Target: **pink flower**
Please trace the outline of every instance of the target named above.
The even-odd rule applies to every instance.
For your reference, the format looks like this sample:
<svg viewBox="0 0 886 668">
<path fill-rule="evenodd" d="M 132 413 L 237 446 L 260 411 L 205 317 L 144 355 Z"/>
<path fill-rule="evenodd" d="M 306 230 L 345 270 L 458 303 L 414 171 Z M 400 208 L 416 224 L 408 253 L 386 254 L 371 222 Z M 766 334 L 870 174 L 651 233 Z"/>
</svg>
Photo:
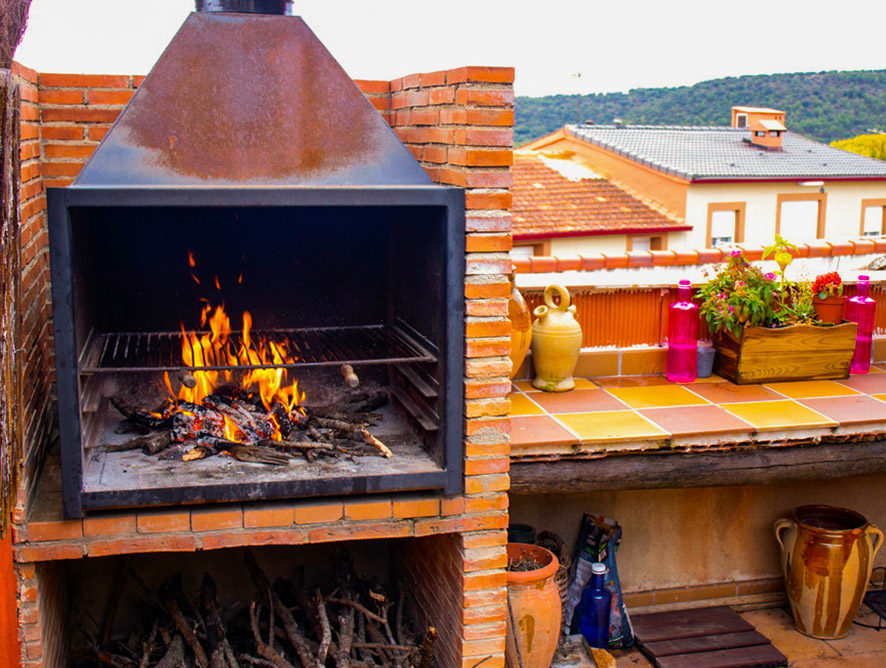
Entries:
<svg viewBox="0 0 886 668">
<path fill-rule="evenodd" d="M 730 313 L 732 313 L 734 312 L 734 308 L 733 306 L 729 306 L 728 309 Z"/>
<path fill-rule="evenodd" d="M 737 249 L 735 250 L 734 250 L 729 254 L 733 257 L 737 257 L 741 256 L 742 252 L 742 251 Z"/>
<path fill-rule="evenodd" d="M 776 279 L 776 275 L 771 272 L 764 274 L 764 278 L 769 281 L 775 281 Z"/>
</svg>

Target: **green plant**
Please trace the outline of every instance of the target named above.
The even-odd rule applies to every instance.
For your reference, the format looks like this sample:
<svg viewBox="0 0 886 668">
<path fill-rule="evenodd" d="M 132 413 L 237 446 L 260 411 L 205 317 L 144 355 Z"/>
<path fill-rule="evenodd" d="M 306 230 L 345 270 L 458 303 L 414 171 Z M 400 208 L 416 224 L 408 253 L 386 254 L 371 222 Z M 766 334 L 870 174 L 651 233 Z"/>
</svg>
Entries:
<svg viewBox="0 0 886 668">
<path fill-rule="evenodd" d="M 780 291 L 775 274 L 770 273 L 764 274 L 760 269 L 749 264 L 739 249 L 731 253 L 727 264 L 698 292 L 703 301 L 699 311 L 705 319 L 711 334 L 725 330 L 732 333 L 737 339 L 745 326 L 765 326 L 775 324 L 777 320 L 775 310 L 778 305 L 776 299 Z"/>
<path fill-rule="evenodd" d="M 785 272 L 788 265 L 789 266 L 793 259 L 792 251 L 796 251 L 797 247 L 784 239 L 781 235 L 776 234 L 774 243 L 764 249 L 762 259 L 767 259 L 771 254 L 773 260 L 777 263 L 780 269 L 776 274 L 781 276 L 781 281 L 782 289 L 784 289 L 786 284 Z"/>
<path fill-rule="evenodd" d="M 777 322 L 782 325 L 805 324 L 813 324 L 818 321 L 813 303 L 814 294 L 812 282 L 807 281 L 789 282 L 784 286 L 780 296 L 781 307 L 775 315 Z"/>
</svg>

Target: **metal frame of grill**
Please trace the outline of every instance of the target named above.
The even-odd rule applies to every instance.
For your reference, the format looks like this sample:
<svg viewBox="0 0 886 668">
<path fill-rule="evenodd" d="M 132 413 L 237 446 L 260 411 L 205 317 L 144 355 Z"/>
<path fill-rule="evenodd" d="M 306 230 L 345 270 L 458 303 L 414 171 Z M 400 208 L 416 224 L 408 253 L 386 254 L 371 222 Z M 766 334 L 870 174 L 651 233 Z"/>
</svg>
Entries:
<svg viewBox="0 0 886 668">
<path fill-rule="evenodd" d="M 82 517 L 84 509 L 281 498 L 377 492 L 436 490 L 449 494 L 459 493 L 463 487 L 464 267 L 464 194 L 461 189 L 433 186 L 184 187 L 73 187 L 48 189 L 48 200 L 54 322 L 64 507 L 67 517 Z M 434 442 L 443 462 L 436 470 L 351 475 L 345 479 L 317 476 L 311 479 L 252 482 L 248 476 L 196 489 L 169 479 L 162 488 L 99 492 L 84 489 L 85 448 L 82 404 L 90 400 L 84 390 L 90 378 L 118 373 L 151 372 L 186 368 L 175 360 L 181 349 L 179 333 L 166 335 L 170 349 L 154 366 L 143 354 L 126 350 L 126 343 L 144 345 L 161 337 L 159 332 L 95 332 L 78 345 L 75 334 L 75 299 L 76 285 L 73 211 L 79 216 L 104 207 L 196 207 L 202 211 L 231 206 L 260 209 L 264 207 L 403 207 L 415 212 L 425 206 L 443 216 L 446 231 L 444 247 L 438 250 L 446 268 L 442 302 L 434 307 L 442 333 L 431 342 L 397 318 L 383 326 L 270 329 L 262 334 L 269 337 L 285 337 L 302 359 L 289 366 L 327 366 L 345 363 L 388 365 L 402 384 L 391 387 L 393 397 Z M 429 388 L 421 371 L 424 364 L 437 369 L 433 388 Z"/>
</svg>

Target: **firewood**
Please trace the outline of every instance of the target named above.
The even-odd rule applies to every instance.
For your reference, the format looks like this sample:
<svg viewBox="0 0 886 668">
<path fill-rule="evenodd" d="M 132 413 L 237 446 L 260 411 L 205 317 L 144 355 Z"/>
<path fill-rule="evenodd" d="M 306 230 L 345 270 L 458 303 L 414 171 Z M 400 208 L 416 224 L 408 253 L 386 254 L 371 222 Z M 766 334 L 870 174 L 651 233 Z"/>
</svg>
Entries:
<svg viewBox="0 0 886 668">
<path fill-rule="evenodd" d="M 351 388 L 356 388 L 361 383 L 351 364 L 345 364 L 340 367 L 340 373 L 342 374 L 345 384 Z"/>
<path fill-rule="evenodd" d="M 226 636 L 226 629 L 222 619 L 217 600 L 217 590 L 215 582 L 209 574 L 204 574 L 199 597 L 200 610 L 206 626 L 207 649 L 209 656 L 210 668 L 230 668 L 229 656 L 233 654 Z"/>
<path fill-rule="evenodd" d="M 173 638 L 169 644 L 167 651 L 161 659 L 156 665 L 156 668 L 179 668 L 185 665 L 185 659 L 184 648 L 185 644 L 182 636 L 177 634 Z"/>
<path fill-rule="evenodd" d="M 378 449 L 382 456 L 389 458 L 393 456 L 392 451 L 381 441 L 368 432 L 366 429 L 362 429 L 360 433 L 366 442 Z"/>
<path fill-rule="evenodd" d="M 152 432 L 150 429 L 142 425 L 133 422 L 127 419 L 123 419 L 114 430 L 114 433 L 119 434 L 131 434 L 146 435 Z"/>
<path fill-rule="evenodd" d="M 238 443 L 224 447 L 226 451 L 239 461 L 279 466 L 287 466 L 290 460 L 290 457 L 273 449 L 265 447 Z"/>
<path fill-rule="evenodd" d="M 147 639 L 142 644 L 142 655 L 139 664 L 139 668 L 148 668 L 150 664 L 150 658 L 153 653 L 156 640 L 159 628 L 159 620 L 155 619 L 153 623 L 152 629 Z"/>
<path fill-rule="evenodd" d="M 271 647 L 264 643 L 261 637 L 258 622 L 258 615 L 256 609 L 256 604 L 253 600 L 250 604 L 249 612 L 250 614 L 250 623 L 257 651 L 262 658 L 266 659 L 277 668 L 296 668 Z"/>
<path fill-rule="evenodd" d="M 420 651 L 420 658 L 418 668 L 431 668 L 433 657 L 433 648 L 436 637 L 436 631 L 435 627 L 429 627 L 424 637 Z"/>
<path fill-rule="evenodd" d="M 209 663 L 204 649 L 197 638 L 191 623 L 187 620 L 177 600 L 177 594 L 181 593 L 180 577 L 176 576 L 161 589 L 161 599 L 174 624 L 176 629 L 194 655 L 196 665 L 200 668 L 209 668 Z"/>
<path fill-rule="evenodd" d="M 172 441 L 168 432 L 164 431 L 162 432 L 155 432 L 133 438 L 120 444 L 104 444 L 103 446 L 107 452 L 117 452 L 141 449 L 145 454 L 152 455 L 156 455 L 171 445 Z"/>
<path fill-rule="evenodd" d="M 322 442 L 306 441 L 295 441 L 266 439 L 259 441 L 257 445 L 272 448 L 276 448 L 282 450 L 288 450 L 292 449 L 301 450 L 334 450 L 334 445 Z"/>
<path fill-rule="evenodd" d="M 320 641 L 317 653 L 317 658 L 320 665 L 324 664 L 329 650 L 332 638 L 330 625 L 326 608 L 325 601 L 319 589 L 316 589 L 314 596 L 312 600 L 316 609 L 320 628 Z"/>
<path fill-rule="evenodd" d="M 117 397 L 111 397 L 110 400 L 113 406 L 130 421 L 148 428 L 157 430 L 170 427 L 170 423 L 168 419 L 154 415 L 148 411 L 134 407 L 121 398 Z"/>
<path fill-rule="evenodd" d="M 339 627 L 339 643 L 338 651 L 335 657 L 337 668 L 350 668 L 350 656 L 353 643 L 354 625 L 354 608 L 348 608 L 347 610 L 340 613 L 338 617 Z"/>
<path fill-rule="evenodd" d="M 367 617 L 382 624 L 388 623 L 387 622 L 386 618 L 377 615 L 359 603 L 354 600 L 331 597 L 325 597 L 327 602 L 335 603 L 341 605 L 349 606 L 357 610 Z"/>
</svg>

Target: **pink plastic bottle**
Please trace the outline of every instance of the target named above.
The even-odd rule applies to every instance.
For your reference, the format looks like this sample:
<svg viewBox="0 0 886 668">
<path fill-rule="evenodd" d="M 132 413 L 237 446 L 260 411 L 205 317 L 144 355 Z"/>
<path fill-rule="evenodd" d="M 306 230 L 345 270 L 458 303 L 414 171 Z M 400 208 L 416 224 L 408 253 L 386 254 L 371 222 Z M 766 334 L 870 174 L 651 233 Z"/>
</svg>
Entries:
<svg viewBox="0 0 886 668">
<path fill-rule="evenodd" d="M 869 277 L 865 275 L 859 275 L 855 295 L 847 301 L 845 319 L 858 323 L 856 342 L 854 354 L 850 368 L 852 374 L 869 373 L 872 347 L 872 333 L 874 325 L 875 308 L 876 302 L 869 295 Z"/>
<path fill-rule="evenodd" d="M 691 285 L 689 280 L 680 280 L 678 288 L 677 300 L 669 306 L 668 351 L 666 376 L 669 381 L 681 383 L 693 382 L 696 378 L 697 362 L 698 306 L 691 301 Z"/>
</svg>

